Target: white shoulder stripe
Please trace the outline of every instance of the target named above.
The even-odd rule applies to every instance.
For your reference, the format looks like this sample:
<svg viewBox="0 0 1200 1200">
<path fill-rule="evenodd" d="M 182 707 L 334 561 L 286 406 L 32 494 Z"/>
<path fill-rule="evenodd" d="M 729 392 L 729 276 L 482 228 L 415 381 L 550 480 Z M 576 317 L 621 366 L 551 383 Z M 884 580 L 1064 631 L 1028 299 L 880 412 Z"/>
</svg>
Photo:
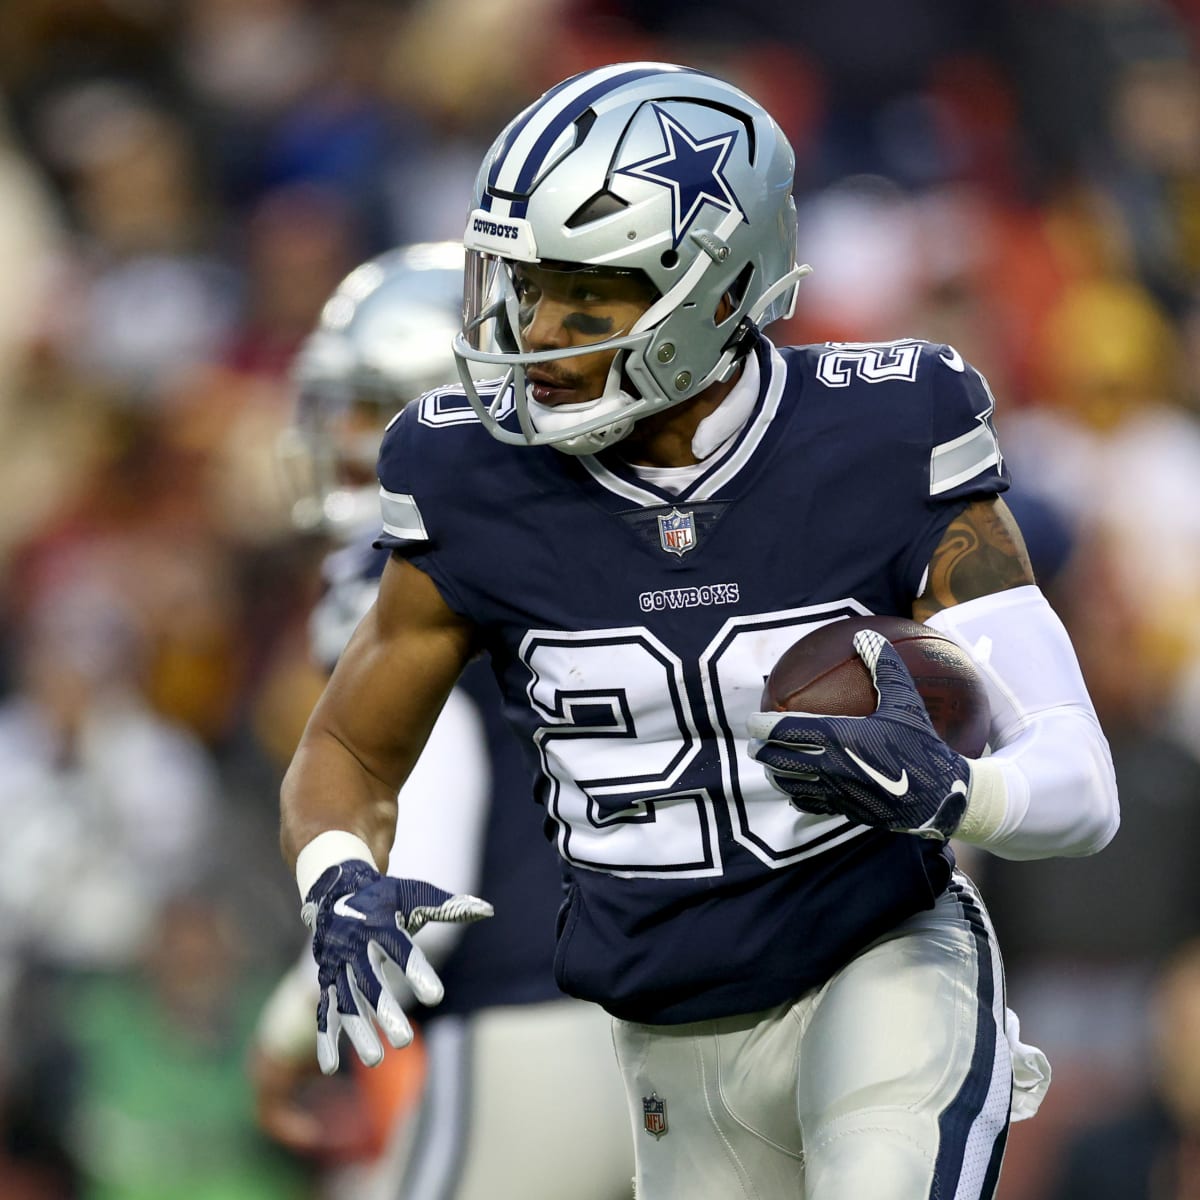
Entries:
<svg viewBox="0 0 1200 1200">
<path fill-rule="evenodd" d="M 429 536 L 413 495 L 394 493 L 381 486 L 380 493 L 384 531 L 391 536 L 412 541 L 429 540 Z"/>
<path fill-rule="evenodd" d="M 982 422 L 976 429 L 933 447 L 930 460 L 930 496 L 939 495 L 967 481 L 1001 461 L 1000 451 L 994 434 L 988 424 Z"/>
</svg>

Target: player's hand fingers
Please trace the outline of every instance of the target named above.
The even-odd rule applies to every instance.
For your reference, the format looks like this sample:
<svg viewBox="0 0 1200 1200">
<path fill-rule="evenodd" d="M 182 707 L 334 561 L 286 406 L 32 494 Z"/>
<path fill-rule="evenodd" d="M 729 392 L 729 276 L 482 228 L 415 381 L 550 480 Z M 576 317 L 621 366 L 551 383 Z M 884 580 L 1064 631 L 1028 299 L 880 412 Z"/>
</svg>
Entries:
<svg viewBox="0 0 1200 1200">
<path fill-rule="evenodd" d="M 922 715 L 925 710 L 910 672 L 891 643 L 876 631 L 862 630 L 854 635 L 854 648 L 870 673 L 878 696 L 877 712 L 911 715 L 918 710 Z"/>
<path fill-rule="evenodd" d="M 820 816 L 845 815 L 830 803 L 827 793 L 822 789 L 792 783 L 783 789 L 793 807 L 802 812 Z"/>
<path fill-rule="evenodd" d="M 444 995 L 444 987 L 436 972 L 419 947 L 413 946 L 404 969 L 404 974 L 409 986 L 418 1000 L 424 1005 L 431 1006 L 440 1003 Z"/>
<path fill-rule="evenodd" d="M 338 1039 L 340 1028 L 340 1016 L 337 1007 L 336 987 L 331 984 L 322 995 L 321 1006 L 325 1008 L 324 1020 L 321 1019 L 320 1008 L 318 1012 L 317 1049 L 318 1064 L 323 1074 L 332 1076 L 338 1068 L 339 1061 Z"/>
<path fill-rule="evenodd" d="M 878 679 L 877 671 L 886 647 L 890 647 L 890 643 L 878 632 L 871 630 L 860 630 L 853 636 L 853 645 L 855 650 L 874 680 Z"/>
<path fill-rule="evenodd" d="M 387 987 L 381 990 L 380 1002 L 376 1010 L 380 1027 L 392 1047 L 398 1049 L 406 1047 L 413 1041 L 414 1033 L 411 1025 L 398 1000 Z"/>
<path fill-rule="evenodd" d="M 346 984 L 352 999 L 354 1011 L 342 1013 L 342 1024 L 351 1043 L 362 1062 L 369 1067 L 377 1065 L 383 1058 L 383 1048 L 372 1019 L 374 1009 L 367 996 L 357 983 L 351 966 L 347 965 L 345 972 Z"/>
<path fill-rule="evenodd" d="M 747 731 L 750 737 L 750 752 L 753 757 L 760 758 L 758 750 L 762 745 L 784 746 L 796 751 L 812 754 L 822 753 L 824 746 L 824 734 L 812 726 L 812 722 L 824 723 L 831 719 L 819 714 L 797 713 L 776 713 L 764 712 L 751 714 L 747 721 Z"/>
<path fill-rule="evenodd" d="M 399 931 L 380 930 L 372 941 L 378 950 L 384 974 L 379 978 L 389 981 L 394 993 L 399 991 L 400 980 L 423 1004 L 432 1005 L 440 1002 L 444 994 L 443 984 L 423 953 L 406 933 Z M 397 914 L 397 924 L 403 918 Z"/>
<path fill-rule="evenodd" d="M 768 742 L 780 721 L 786 718 L 790 714 L 778 712 L 758 712 L 750 715 L 747 719 L 746 727 L 751 743 L 751 754 L 755 756 L 754 747 Z"/>
<path fill-rule="evenodd" d="M 495 910 L 489 902 L 468 894 L 461 894 L 447 897 L 435 905 L 422 905 L 410 909 L 403 927 L 411 936 L 430 921 L 453 923 L 470 923 L 492 916 Z"/>
<path fill-rule="evenodd" d="M 814 783 L 821 777 L 816 769 L 817 759 L 814 754 L 803 752 L 791 747 L 783 748 L 771 743 L 764 743 L 761 752 L 755 755 L 756 760 L 771 773 L 790 779 L 798 779 Z"/>
<path fill-rule="evenodd" d="M 797 801 L 797 794 L 803 787 L 806 794 L 819 795 L 821 790 L 809 781 L 802 781 L 794 777 L 790 777 L 771 771 L 766 771 L 766 777 L 768 782 L 773 789 L 794 803 Z M 806 804 L 797 806 L 811 812 L 825 812 L 829 810 Z"/>
<path fill-rule="evenodd" d="M 405 979 L 404 972 L 377 942 L 373 940 L 368 944 L 368 958 L 380 985 L 380 993 L 375 1009 L 379 1025 L 391 1045 L 398 1049 L 407 1046 L 413 1039 L 413 1030 L 397 996 L 397 990 Z"/>
</svg>

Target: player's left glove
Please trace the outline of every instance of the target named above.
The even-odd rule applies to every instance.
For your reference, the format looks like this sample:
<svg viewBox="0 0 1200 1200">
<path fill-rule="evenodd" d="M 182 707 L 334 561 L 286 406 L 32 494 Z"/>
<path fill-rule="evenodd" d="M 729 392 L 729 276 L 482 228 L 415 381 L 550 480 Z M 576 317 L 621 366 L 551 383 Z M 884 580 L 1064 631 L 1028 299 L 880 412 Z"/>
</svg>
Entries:
<svg viewBox="0 0 1200 1200">
<path fill-rule="evenodd" d="M 876 713 L 865 717 L 834 717 L 803 713 L 756 713 L 749 718 L 750 754 L 765 767 L 769 781 L 803 811 L 821 814 L 841 814 L 860 824 L 946 841 L 961 822 L 965 810 L 970 773 L 967 759 L 950 748 L 935 732 L 910 673 L 891 644 L 877 632 L 863 630 L 854 636 L 855 649 L 871 673 L 879 698 Z"/>
<path fill-rule="evenodd" d="M 493 915 L 492 905 L 474 896 L 453 894 L 426 882 L 381 875 L 370 863 L 350 858 L 327 869 L 310 888 L 300 914 L 312 933 L 320 993 L 317 1012 L 319 1067 L 331 1075 L 339 1065 L 338 1038 L 342 1025 L 361 1060 L 370 1067 L 381 1061 L 383 1049 L 375 1028 L 376 1023 L 396 1049 L 409 1044 L 414 1034 L 397 996 L 405 984 L 423 1005 L 440 1003 L 445 988 L 412 937 L 429 921 L 465 923 Z"/>
</svg>

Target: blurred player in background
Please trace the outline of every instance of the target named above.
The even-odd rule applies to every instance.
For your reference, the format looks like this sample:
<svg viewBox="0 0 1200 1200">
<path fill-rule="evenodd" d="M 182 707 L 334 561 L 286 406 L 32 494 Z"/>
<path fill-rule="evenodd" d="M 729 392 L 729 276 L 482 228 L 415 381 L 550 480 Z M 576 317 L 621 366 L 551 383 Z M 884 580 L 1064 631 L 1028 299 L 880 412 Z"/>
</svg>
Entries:
<svg viewBox="0 0 1200 1200">
<path fill-rule="evenodd" d="M 616 1200 L 631 1193 L 632 1163 L 628 1125 L 606 1014 L 599 1007 L 562 996 L 553 978 L 555 916 L 564 896 L 559 862 L 541 834 L 542 811 L 533 802 L 530 769 L 499 713 L 499 693 L 485 666 L 474 663 L 459 678 L 401 795 L 388 869 L 401 876 L 424 872 L 453 890 L 491 896 L 496 916 L 480 925 L 431 924 L 416 940 L 448 986 L 445 1003 L 420 1015 L 425 1072 L 415 1112 L 394 1096 L 399 1124 L 357 1194 L 385 1200 L 556 1200 L 564 1196 Z M 351 272 L 329 300 L 294 366 L 299 410 L 283 450 L 297 526 L 327 534 L 337 546 L 324 563 L 326 589 L 310 620 L 313 655 L 329 671 L 375 596 L 387 554 L 370 546 L 380 524 L 375 463 L 383 427 L 409 400 L 448 381 L 455 368 L 449 343 L 461 320 L 463 249 L 447 243 L 414 245 L 386 253 Z M 308 948 L 301 961 L 281 982 L 262 1016 L 255 1073 L 263 1125 L 292 1148 L 335 1158 L 371 1142 L 372 1113 L 310 1105 L 316 1063 L 313 1020 L 319 994 Z"/>
<path fill-rule="evenodd" d="M 295 868 L 323 988 L 318 1020 L 323 1066 L 334 1068 L 340 1029 L 367 1063 L 408 1036 L 397 998 L 408 985 L 428 1004 L 443 990 L 407 936 L 426 922 L 486 918 L 488 903 L 384 870 L 396 794 L 462 667 L 486 647 L 506 705 L 540 767 L 539 791 L 570 875 L 555 964 L 560 985 L 609 1009 L 635 1135 L 639 1199 L 984 1200 L 994 1196 L 1010 1120 L 1035 1111 L 1048 1082 L 1044 1056 L 1021 1043 L 1006 1007 L 1002 962 L 982 899 L 955 863 L 950 837 L 1012 859 L 1093 854 L 1112 838 L 1119 819 L 1111 760 L 1067 635 L 1035 583 L 1017 524 L 999 496 L 1008 486 L 986 382 L 952 347 L 915 340 L 776 348 L 760 330 L 791 312 L 798 282 L 792 148 L 770 115 L 748 95 L 710 75 L 661 63 L 625 63 L 588 72 L 557 85 L 507 125 L 482 163 L 468 225 L 460 384 L 408 407 L 384 436 L 379 463 L 388 561 L 374 608 L 359 626 L 316 708 L 284 782 L 282 843 Z M 785 648 L 816 625 L 865 613 L 912 616 L 956 638 L 988 683 L 991 756 L 967 760 L 937 737 L 906 669 L 885 639 L 860 632 L 855 644 L 880 696 L 876 713 L 858 718 L 758 711 L 764 678 Z M 504 373 L 480 384 L 470 367 Z"/>
</svg>

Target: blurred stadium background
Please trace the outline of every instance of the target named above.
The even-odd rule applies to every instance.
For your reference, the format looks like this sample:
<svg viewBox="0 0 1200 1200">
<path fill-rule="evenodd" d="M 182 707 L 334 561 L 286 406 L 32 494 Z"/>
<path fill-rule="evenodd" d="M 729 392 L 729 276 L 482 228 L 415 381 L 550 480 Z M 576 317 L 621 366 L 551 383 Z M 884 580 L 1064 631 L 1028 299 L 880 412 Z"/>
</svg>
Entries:
<svg viewBox="0 0 1200 1200">
<path fill-rule="evenodd" d="M 305 627 L 323 547 L 293 532 L 272 464 L 275 439 L 289 419 L 288 361 L 335 284 L 357 262 L 403 240 L 458 238 L 478 157 L 508 116 L 564 75 L 610 61 L 651 57 L 707 67 L 741 84 L 777 114 L 796 146 L 801 259 L 816 267 L 783 340 L 872 340 L 914 335 L 952 343 L 989 377 L 1035 565 L 1071 630 L 1114 749 L 1126 823 L 1111 849 L 1086 862 L 972 863 L 999 926 L 1025 1037 L 1049 1051 L 1057 1077 L 1041 1116 L 1012 1134 L 1002 1200 L 1067 1200 L 1077 1138 L 1097 1123 L 1132 1114 L 1104 1143 L 1136 1157 L 1139 1114 L 1165 1109 L 1186 1136 L 1166 1144 L 1179 1199 L 1200 1196 L 1200 995 L 1192 940 L 1200 931 L 1200 174 L 1200 5 L 1191 0 L 372 0 L 2 0 L 0 26 L 0 1195 L 7 1200 L 221 1200 L 348 1195 L 341 1173 L 290 1158 L 258 1134 L 243 1063 L 261 997 L 299 944 L 295 897 L 275 845 L 277 784 L 320 682 L 306 658 Z M 1185 965 L 1160 1003 L 1164 961 L 1182 953 Z"/>
</svg>

